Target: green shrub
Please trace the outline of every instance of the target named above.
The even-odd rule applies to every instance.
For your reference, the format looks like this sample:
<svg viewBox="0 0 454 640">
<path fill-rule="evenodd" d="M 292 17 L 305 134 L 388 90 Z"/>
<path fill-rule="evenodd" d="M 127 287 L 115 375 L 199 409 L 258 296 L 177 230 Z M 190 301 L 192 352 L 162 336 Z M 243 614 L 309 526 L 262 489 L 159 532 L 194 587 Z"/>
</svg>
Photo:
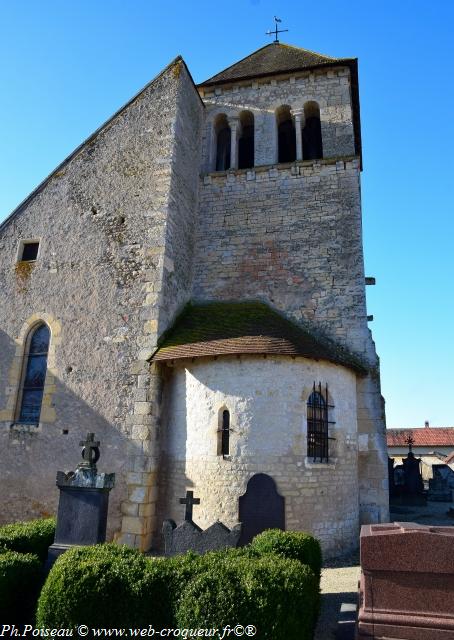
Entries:
<svg viewBox="0 0 454 640">
<path fill-rule="evenodd" d="M 25 554 L 3 549 L 0 552 L 0 620 L 5 623 L 30 623 L 34 610 L 36 601 L 43 577 L 42 565 L 38 556 L 31 554 Z"/>
<path fill-rule="evenodd" d="M 181 595 L 176 613 L 176 625 L 181 628 L 222 628 L 227 624 L 233 627 L 238 623 L 244 626 L 252 624 L 257 628 L 257 637 L 265 640 L 311 640 L 314 623 L 314 612 L 317 608 L 318 590 L 318 581 L 309 567 L 295 560 L 286 559 L 272 554 L 257 558 L 226 553 L 223 561 L 220 553 L 204 555 L 204 570 L 189 582 Z"/>
<path fill-rule="evenodd" d="M 22 553 L 31 553 L 37 555 L 43 563 L 47 556 L 48 547 L 53 543 L 55 532 L 55 518 L 42 519 L 25 522 L 21 522 L 9 524 L 0 527 L 0 546 L 15 551 Z"/>
<path fill-rule="evenodd" d="M 308 565 L 317 577 L 320 577 L 320 573 L 322 564 L 322 555 L 319 541 L 311 535 L 305 532 L 289 531 L 283 531 L 276 529 L 271 529 L 261 533 L 253 539 L 251 544 L 252 548 L 260 553 L 274 553 L 287 558 L 298 560 L 302 563 Z"/>
<path fill-rule="evenodd" d="M 153 592 L 160 593 L 156 578 L 157 572 L 146 557 L 136 550 L 111 544 L 103 544 L 89 547 L 77 547 L 66 552 L 58 558 L 51 570 L 39 598 L 37 612 L 37 626 L 67 628 L 82 622 L 90 627 L 140 626 L 152 620 L 152 611 L 148 612 L 146 608 L 147 602 L 153 601 Z"/>
</svg>

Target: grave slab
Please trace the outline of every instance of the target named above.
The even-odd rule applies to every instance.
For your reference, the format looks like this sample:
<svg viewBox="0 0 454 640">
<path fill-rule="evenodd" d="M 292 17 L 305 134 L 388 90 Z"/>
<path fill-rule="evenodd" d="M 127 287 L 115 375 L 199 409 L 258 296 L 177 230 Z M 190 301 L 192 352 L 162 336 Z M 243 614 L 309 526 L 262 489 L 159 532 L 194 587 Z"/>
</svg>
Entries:
<svg viewBox="0 0 454 640">
<path fill-rule="evenodd" d="M 357 640 L 373 639 L 424 640 L 454 640 L 454 527 L 426 526 L 414 523 L 395 523 L 362 526 L 360 541 L 361 567 L 360 590 L 360 603 L 357 628 Z"/>
</svg>

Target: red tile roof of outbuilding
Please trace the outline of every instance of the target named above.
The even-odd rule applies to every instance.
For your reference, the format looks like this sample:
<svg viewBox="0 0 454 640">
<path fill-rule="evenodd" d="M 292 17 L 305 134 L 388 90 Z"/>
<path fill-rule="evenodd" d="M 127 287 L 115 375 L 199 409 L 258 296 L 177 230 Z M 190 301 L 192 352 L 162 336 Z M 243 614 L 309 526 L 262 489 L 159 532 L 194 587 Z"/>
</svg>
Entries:
<svg viewBox="0 0 454 640">
<path fill-rule="evenodd" d="M 388 447 L 408 447 L 406 440 L 410 434 L 414 440 L 413 447 L 424 446 L 429 446 L 433 447 L 440 446 L 454 446 L 454 427 L 425 427 L 423 428 L 391 429 L 386 429 L 387 443 Z"/>
</svg>

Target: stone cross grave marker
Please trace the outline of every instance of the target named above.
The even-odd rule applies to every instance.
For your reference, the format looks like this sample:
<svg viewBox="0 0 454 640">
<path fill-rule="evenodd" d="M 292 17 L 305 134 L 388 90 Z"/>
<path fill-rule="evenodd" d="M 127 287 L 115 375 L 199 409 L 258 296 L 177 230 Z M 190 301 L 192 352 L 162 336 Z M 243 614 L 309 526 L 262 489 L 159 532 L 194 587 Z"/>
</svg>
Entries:
<svg viewBox="0 0 454 640">
<path fill-rule="evenodd" d="M 185 521 L 192 522 L 193 510 L 193 505 L 197 505 L 200 504 L 200 498 L 193 498 L 193 491 L 186 491 L 186 498 L 180 498 L 180 504 L 185 504 Z"/>
</svg>

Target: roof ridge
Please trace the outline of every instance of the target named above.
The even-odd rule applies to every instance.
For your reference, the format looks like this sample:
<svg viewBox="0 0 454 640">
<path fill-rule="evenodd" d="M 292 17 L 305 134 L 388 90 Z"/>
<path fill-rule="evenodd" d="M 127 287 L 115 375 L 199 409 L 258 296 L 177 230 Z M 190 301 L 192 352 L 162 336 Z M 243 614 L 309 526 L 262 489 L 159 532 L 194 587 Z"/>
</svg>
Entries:
<svg viewBox="0 0 454 640">
<path fill-rule="evenodd" d="M 198 83 L 198 85 L 202 85 L 207 83 L 207 82 L 221 73 L 226 72 L 233 67 L 242 62 L 253 55 L 271 46 L 276 43 L 267 43 L 269 44 L 263 46 L 249 54 L 245 56 L 241 59 L 236 61 L 224 69 L 218 72 L 211 76 L 207 79 L 200 83 Z"/>
</svg>

